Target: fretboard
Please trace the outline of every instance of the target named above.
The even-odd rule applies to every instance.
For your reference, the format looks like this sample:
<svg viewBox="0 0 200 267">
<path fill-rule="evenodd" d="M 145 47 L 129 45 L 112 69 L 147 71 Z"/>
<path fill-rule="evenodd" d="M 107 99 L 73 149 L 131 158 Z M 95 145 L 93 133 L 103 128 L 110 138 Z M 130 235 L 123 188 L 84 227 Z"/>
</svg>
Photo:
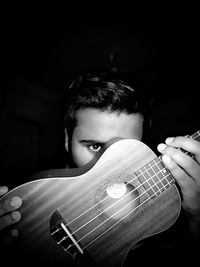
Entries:
<svg viewBox="0 0 200 267">
<path fill-rule="evenodd" d="M 157 196 L 162 192 L 164 191 L 174 183 L 175 183 L 175 179 L 174 178 L 170 172 L 165 166 L 162 161 L 161 156 L 160 156 L 150 162 L 136 171 L 135 174 L 140 182 L 144 187 L 146 191 L 149 195 L 152 198 Z M 198 131 L 188 137 L 195 140 L 200 141 L 200 131 Z M 194 158 L 193 154 L 188 152 L 181 149 L 180 150 L 182 151 L 186 154 Z"/>
</svg>

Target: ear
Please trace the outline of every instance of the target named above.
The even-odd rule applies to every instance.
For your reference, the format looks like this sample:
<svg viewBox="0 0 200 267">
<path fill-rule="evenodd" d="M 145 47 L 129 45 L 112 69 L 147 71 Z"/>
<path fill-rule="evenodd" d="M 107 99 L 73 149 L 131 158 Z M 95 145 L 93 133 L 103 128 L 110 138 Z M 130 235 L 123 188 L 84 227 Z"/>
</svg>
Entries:
<svg viewBox="0 0 200 267">
<path fill-rule="evenodd" d="M 68 153 L 69 150 L 69 140 L 67 131 L 65 128 L 64 132 L 65 130 L 65 148 Z"/>
</svg>

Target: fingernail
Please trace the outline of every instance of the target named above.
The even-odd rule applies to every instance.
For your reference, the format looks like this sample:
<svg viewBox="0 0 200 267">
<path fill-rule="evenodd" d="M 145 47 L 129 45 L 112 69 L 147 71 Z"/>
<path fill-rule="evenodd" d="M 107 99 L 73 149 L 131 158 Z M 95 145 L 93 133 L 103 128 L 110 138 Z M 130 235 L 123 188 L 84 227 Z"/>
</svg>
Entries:
<svg viewBox="0 0 200 267">
<path fill-rule="evenodd" d="M 168 137 L 166 140 L 167 145 L 168 144 L 173 142 L 174 138 L 175 137 Z"/>
<path fill-rule="evenodd" d="M 4 194 L 8 191 L 8 187 L 4 186 L 1 186 L 0 189 L 0 195 Z"/>
<path fill-rule="evenodd" d="M 15 211 L 11 213 L 11 215 L 14 221 L 19 221 L 21 217 L 20 213 L 17 211 Z"/>
<path fill-rule="evenodd" d="M 159 144 L 158 146 L 158 150 L 161 151 L 165 150 L 167 146 L 168 145 L 161 143 L 163 144 Z"/>
<path fill-rule="evenodd" d="M 10 202 L 10 206 L 14 207 L 18 207 L 20 205 L 21 201 L 19 197 L 13 197 Z"/>
</svg>

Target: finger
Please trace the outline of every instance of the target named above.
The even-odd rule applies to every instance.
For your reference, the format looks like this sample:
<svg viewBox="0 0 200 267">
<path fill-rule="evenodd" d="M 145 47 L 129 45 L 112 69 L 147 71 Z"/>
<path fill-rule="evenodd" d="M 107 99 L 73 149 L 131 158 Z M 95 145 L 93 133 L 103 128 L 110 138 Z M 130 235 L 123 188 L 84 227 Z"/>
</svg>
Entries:
<svg viewBox="0 0 200 267">
<path fill-rule="evenodd" d="M 6 193 L 8 192 L 8 187 L 4 186 L 0 186 L 0 196 L 2 196 Z"/>
<path fill-rule="evenodd" d="M 200 174 L 200 167 L 198 163 L 189 156 L 176 148 L 171 147 L 166 145 L 167 144 L 159 144 L 158 147 L 158 151 L 163 154 L 170 156 L 170 158 L 174 161 L 182 168 L 183 168 L 186 173 L 191 177 L 196 180 L 196 181 L 200 186 L 200 178 L 199 180 Z"/>
<path fill-rule="evenodd" d="M 184 189 L 185 185 L 187 189 L 191 188 L 191 185 L 194 183 L 192 179 L 186 174 L 184 170 L 177 165 L 176 162 L 174 162 L 171 157 L 166 154 L 162 156 L 162 160 L 164 164 L 169 170 L 180 186 Z"/>
<path fill-rule="evenodd" d="M 20 221 L 21 217 L 21 215 L 19 211 L 14 211 L 10 213 L 0 217 L 0 230 L 4 229 L 9 226 L 19 221 Z"/>
<path fill-rule="evenodd" d="M 194 196 L 198 191 L 198 189 L 193 179 L 190 178 L 185 171 L 181 168 L 167 155 L 163 155 L 162 158 L 164 164 L 169 170 L 177 182 L 180 187 L 182 194 L 186 197 L 193 198 Z"/>
<path fill-rule="evenodd" d="M 20 197 L 16 196 L 12 198 L 4 201 L 0 204 L 0 216 L 2 216 L 2 215 L 15 210 L 19 208 L 22 204 L 22 199 Z"/>
<path fill-rule="evenodd" d="M 10 247 L 8 246 L 11 246 L 17 238 L 19 234 L 17 229 L 12 229 L 12 230 L 8 232 L 5 236 L 1 238 L 0 247 L 1 247 L 5 250 L 6 249 Z"/>
<path fill-rule="evenodd" d="M 200 202 L 199 199 L 199 191 L 200 189 L 194 181 L 194 180 L 189 177 L 184 171 L 184 170 L 179 167 L 168 155 L 163 155 L 162 158 L 164 165 L 168 168 L 175 179 L 177 183 L 180 187 L 181 193 L 183 200 L 182 205 L 183 205 L 185 210 L 186 210 L 191 214 L 195 215 L 195 218 L 199 213 Z"/>
<path fill-rule="evenodd" d="M 179 136 L 180 137 L 168 137 L 165 141 L 166 144 L 175 147 L 180 148 L 195 155 L 197 161 L 200 163 L 200 142 L 197 141 L 193 139 L 187 137 L 183 137 Z"/>
</svg>

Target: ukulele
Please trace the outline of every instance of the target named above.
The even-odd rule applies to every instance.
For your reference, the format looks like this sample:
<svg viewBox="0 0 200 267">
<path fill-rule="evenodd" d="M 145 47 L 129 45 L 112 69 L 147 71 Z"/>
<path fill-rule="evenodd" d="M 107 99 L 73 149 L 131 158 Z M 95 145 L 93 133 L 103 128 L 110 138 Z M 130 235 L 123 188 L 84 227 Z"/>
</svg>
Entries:
<svg viewBox="0 0 200 267">
<path fill-rule="evenodd" d="M 23 218 L 10 229 L 19 229 L 19 235 L 13 245 L 4 251 L 9 253 L 6 259 L 27 266 L 86 266 L 117 267 L 122 265 L 130 249 L 142 239 L 159 233 L 171 227 L 178 218 L 181 207 L 181 199 L 173 177 L 168 169 L 162 163 L 161 156 L 157 157 L 149 147 L 140 141 L 129 139 L 113 140 L 106 149 L 96 158 L 83 167 L 71 169 L 54 169 L 40 172 L 34 175 L 32 181 L 21 185 L 10 191 L 1 198 L 0 202 L 15 196 L 21 196 L 23 204 L 19 210 Z M 189 137 L 199 141 L 200 130 Z"/>
</svg>

